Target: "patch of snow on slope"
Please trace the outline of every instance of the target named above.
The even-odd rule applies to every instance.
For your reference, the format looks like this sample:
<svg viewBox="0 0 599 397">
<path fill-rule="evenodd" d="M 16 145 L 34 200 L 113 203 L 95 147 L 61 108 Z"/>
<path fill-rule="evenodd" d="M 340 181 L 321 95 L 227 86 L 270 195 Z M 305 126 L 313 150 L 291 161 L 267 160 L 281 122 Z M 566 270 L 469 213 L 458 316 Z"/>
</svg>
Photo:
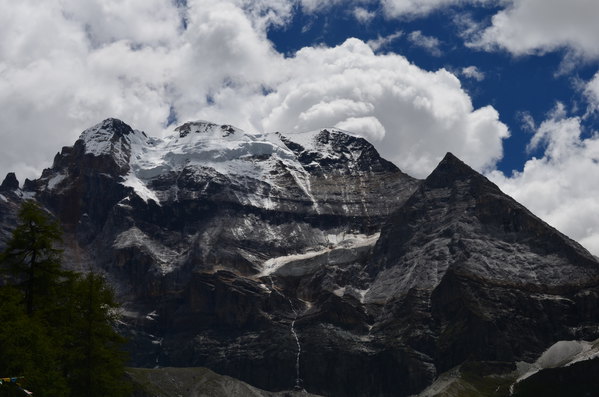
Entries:
<svg viewBox="0 0 599 397">
<path fill-rule="evenodd" d="M 361 290 L 356 289 L 356 291 L 359 295 L 360 297 L 359 302 L 363 304 L 365 303 L 365 297 L 368 292 L 369 292 L 369 288 L 365 289 L 359 289 Z"/>
<path fill-rule="evenodd" d="M 323 130 L 313 130 L 315 131 L 310 131 L 294 133 L 290 133 L 284 136 L 291 141 L 300 145 L 306 150 L 313 151 L 317 150 L 317 144 L 318 146 L 317 138 L 318 134 L 320 134 Z"/>
<path fill-rule="evenodd" d="M 175 127 L 175 131 L 179 133 L 179 136 L 183 138 L 189 134 L 206 133 L 212 131 L 217 124 L 204 120 L 196 120 L 198 121 L 190 122 L 186 123 L 176 128 Z"/>
<path fill-rule="evenodd" d="M 0 195 L 0 200 L 5 201 L 3 202 L 8 202 L 8 199 L 4 196 L 1 194 Z"/>
<path fill-rule="evenodd" d="M 375 245 L 381 233 L 377 233 L 372 235 L 354 234 L 347 234 L 334 245 L 321 250 L 283 256 L 269 259 L 262 264 L 261 269 L 257 277 L 269 276 L 285 265 L 291 262 L 313 258 L 327 253 L 339 248 L 357 248 Z"/>
<path fill-rule="evenodd" d="M 428 397 L 432 396 L 445 395 L 442 393 L 447 393 L 450 388 L 460 377 L 460 372 L 459 367 L 455 367 L 450 370 L 442 374 L 429 386 L 424 390 L 418 394 L 409 397 Z"/>
<path fill-rule="evenodd" d="M 184 123 L 186 133 L 172 136 L 168 138 L 162 147 L 164 162 L 174 169 L 179 169 L 187 165 L 209 166 L 224 175 L 239 175 L 256 179 L 266 179 L 276 162 L 269 159 L 273 157 L 287 163 L 296 161 L 292 152 L 280 142 L 270 140 L 273 134 L 252 134 L 246 133 L 240 129 L 227 125 L 220 126 L 212 123 L 201 122 Z"/>
<path fill-rule="evenodd" d="M 67 175 L 59 173 L 51 178 L 52 179 L 48 180 L 47 187 L 49 190 L 52 190 L 61 182 L 67 177 Z"/>
<path fill-rule="evenodd" d="M 340 287 L 334 290 L 333 289 L 333 294 L 334 294 L 339 297 L 343 297 L 344 296 L 346 291 L 346 287 L 344 286 L 345 287 Z"/>
<path fill-rule="evenodd" d="M 174 270 L 174 265 L 178 255 L 176 252 L 149 237 L 138 228 L 134 226 L 118 235 L 113 244 L 114 248 L 121 249 L 131 247 L 140 247 L 154 258 L 159 266 L 159 270 L 163 275 Z"/>
<path fill-rule="evenodd" d="M 359 138 L 359 136 L 351 132 L 335 128 L 324 128 L 322 129 L 304 132 L 288 133 L 285 137 L 295 143 L 299 144 L 308 151 L 315 151 L 320 152 L 325 156 L 334 152 L 329 143 L 323 143 L 317 138 L 322 134 L 326 134 L 326 130 L 332 136 L 342 134 L 357 138 Z"/>
<path fill-rule="evenodd" d="M 331 251 L 331 248 L 327 248 L 319 251 L 314 251 L 308 252 L 301 254 L 295 254 L 273 258 L 266 261 L 262 264 L 262 269 L 257 277 L 269 276 L 287 263 L 300 260 L 308 259 L 324 254 Z"/>
<path fill-rule="evenodd" d="M 591 345 L 589 342 L 581 341 L 558 341 L 548 349 L 537 359 L 536 364 L 539 368 L 551 368 L 563 365 L 570 361 L 584 350 L 590 349 Z"/>
<path fill-rule="evenodd" d="M 150 190 L 143 181 L 138 178 L 134 173 L 129 173 L 121 183 L 122 185 L 130 187 L 134 189 L 135 193 L 147 203 L 149 200 L 153 200 L 156 204 L 161 205 L 159 200 L 154 191 Z"/>
<path fill-rule="evenodd" d="M 310 176 L 303 168 L 300 169 L 304 172 L 299 172 L 295 170 L 291 169 L 290 172 L 296 183 L 313 204 L 317 213 L 321 213 L 320 212 L 317 201 L 313 195 L 311 187 Z"/>
<path fill-rule="evenodd" d="M 106 120 L 81 133 L 79 139 L 83 141 L 85 148 L 85 153 L 97 156 L 105 155 L 110 156 L 121 166 L 126 166 L 130 160 L 130 156 L 133 156 L 134 148 L 141 149 L 154 143 L 157 139 L 148 138 L 143 131 L 136 130 L 132 130 L 124 135 L 114 139 L 116 132 L 111 124 L 106 124 Z"/>
<path fill-rule="evenodd" d="M 111 140 L 115 132 L 103 128 L 104 126 L 102 122 L 82 132 L 79 139 L 83 140 L 85 147 L 85 154 L 93 154 L 94 156 L 107 155 L 111 153 L 112 148 L 112 144 Z"/>
<path fill-rule="evenodd" d="M 34 199 L 36 194 L 35 192 L 31 191 L 24 191 L 19 189 L 14 192 L 21 198 L 25 200 Z"/>
<path fill-rule="evenodd" d="M 520 362 L 518 364 L 520 375 L 514 384 L 510 385 L 510 391 L 513 392 L 514 385 L 533 375 L 543 369 L 569 366 L 575 363 L 599 357 L 599 339 L 592 342 L 579 340 L 563 341 L 558 341 L 546 350 L 534 363 L 530 364 Z"/>
</svg>

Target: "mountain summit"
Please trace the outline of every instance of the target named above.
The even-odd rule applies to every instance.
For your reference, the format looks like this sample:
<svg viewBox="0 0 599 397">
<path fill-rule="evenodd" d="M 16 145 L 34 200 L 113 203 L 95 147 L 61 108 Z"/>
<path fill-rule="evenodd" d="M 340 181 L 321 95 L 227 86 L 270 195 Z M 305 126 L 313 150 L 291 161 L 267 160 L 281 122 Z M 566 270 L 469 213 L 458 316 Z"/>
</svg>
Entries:
<svg viewBox="0 0 599 397">
<path fill-rule="evenodd" d="M 22 190 L 11 175 L 3 184 L 0 199 L 0 239 L 6 239 L 20 201 L 33 197 L 59 218 L 66 231 L 64 253 L 75 269 L 94 269 L 105 273 L 124 304 L 123 332 L 129 335 L 133 366 L 203 366 L 269 391 L 303 389 L 326 396 L 405 396 L 420 392 L 444 372 L 472 361 L 515 368 L 515 361 L 534 361 L 546 348 L 561 340 L 599 338 L 599 262 L 582 247 L 546 224 L 449 152 L 424 181 L 412 178 L 381 157 L 369 142 L 351 133 L 332 128 L 297 134 L 251 134 L 233 126 L 201 121 L 184 123 L 163 139 L 152 138 L 118 120 L 110 118 L 85 131 L 72 147 L 64 147 L 38 180 L 27 181 Z"/>
</svg>

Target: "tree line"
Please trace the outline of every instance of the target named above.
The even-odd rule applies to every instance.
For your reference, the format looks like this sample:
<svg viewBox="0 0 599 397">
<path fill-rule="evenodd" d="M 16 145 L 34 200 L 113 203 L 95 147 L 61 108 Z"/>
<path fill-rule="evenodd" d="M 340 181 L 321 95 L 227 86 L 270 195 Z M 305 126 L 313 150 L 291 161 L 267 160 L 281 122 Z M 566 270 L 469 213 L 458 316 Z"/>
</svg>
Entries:
<svg viewBox="0 0 599 397">
<path fill-rule="evenodd" d="M 127 358 L 123 350 L 124 340 L 114 329 L 118 306 L 113 292 L 101 275 L 94 273 L 81 274 L 66 270 L 62 267 L 62 251 L 56 247 L 61 240 L 62 232 L 59 224 L 31 199 L 22 203 L 19 213 L 19 222 L 0 257 L 0 378 L 19 377 L 11 382 L 0 382 L 0 396 L 25 396 L 30 391 L 35 397 L 126 396 L 131 394 L 130 386 L 125 377 L 124 366 Z"/>
</svg>

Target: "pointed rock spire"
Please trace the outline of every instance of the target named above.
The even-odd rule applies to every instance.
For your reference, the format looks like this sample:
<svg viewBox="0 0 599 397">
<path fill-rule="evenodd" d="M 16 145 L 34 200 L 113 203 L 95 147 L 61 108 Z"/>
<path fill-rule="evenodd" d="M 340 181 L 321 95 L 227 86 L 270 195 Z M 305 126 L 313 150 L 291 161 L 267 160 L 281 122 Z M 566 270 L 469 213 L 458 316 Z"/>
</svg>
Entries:
<svg viewBox="0 0 599 397">
<path fill-rule="evenodd" d="M 448 152 L 434 170 L 426 179 L 425 183 L 428 188 L 434 188 L 445 187 L 460 181 L 470 180 L 479 184 L 482 183 L 488 183 L 496 188 L 496 186 L 486 178 L 470 167 L 450 152 Z"/>
<path fill-rule="evenodd" d="M 122 121 L 114 118 L 108 118 L 81 133 L 79 140 L 85 144 L 87 151 L 96 155 L 101 154 L 107 154 L 110 150 L 110 143 L 119 140 L 124 137 L 134 133 L 134 130 L 128 125 Z"/>
<path fill-rule="evenodd" d="M 19 188 L 19 183 L 14 172 L 9 172 L 6 176 L 1 185 L 0 186 L 0 191 L 2 191 L 15 190 Z"/>
<path fill-rule="evenodd" d="M 133 129 L 129 125 L 122 121 L 118 119 L 114 118 L 107 118 L 100 123 L 102 129 L 112 131 L 116 134 L 122 136 L 127 135 L 133 132 Z"/>
</svg>

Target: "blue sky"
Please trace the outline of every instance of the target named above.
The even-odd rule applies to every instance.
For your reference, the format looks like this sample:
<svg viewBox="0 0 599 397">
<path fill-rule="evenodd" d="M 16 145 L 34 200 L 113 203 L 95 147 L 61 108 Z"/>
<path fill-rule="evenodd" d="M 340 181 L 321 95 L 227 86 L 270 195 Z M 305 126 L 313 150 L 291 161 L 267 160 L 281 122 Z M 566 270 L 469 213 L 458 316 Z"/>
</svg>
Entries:
<svg viewBox="0 0 599 397">
<path fill-rule="evenodd" d="M 599 139 L 597 135 L 599 100 L 599 3 L 595 0 L 211 0 L 25 0 L 0 0 L 0 174 L 15 170 L 20 180 L 37 177 L 63 145 L 72 145 L 82 130 L 107 117 L 116 117 L 155 137 L 171 134 L 176 124 L 198 119 L 236 125 L 251 133 L 278 131 L 290 133 L 327 127 L 342 128 L 364 136 L 387 158 L 412 175 L 424 179 L 448 150 L 481 172 L 539 216 L 599 255 Z"/>
<path fill-rule="evenodd" d="M 503 9 L 498 6 L 487 6 L 459 5 L 435 10 L 425 15 L 416 17 L 389 18 L 379 3 L 370 2 L 356 6 L 371 14 L 368 21 L 360 22 L 346 3 L 335 4 L 322 13 L 304 13 L 301 7 L 297 8 L 290 23 L 268 31 L 268 36 L 278 51 L 291 56 L 303 47 L 319 44 L 329 46 L 341 45 L 348 37 L 356 37 L 366 42 L 399 33 L 403 33 L 379 49 L 377 53 L 393 53 L 402 54 L 421 68 L 432 71 L 444 68 L 460 76 L 463 87 L 470 95 L 475 108 L 491 105 L 499 111 L 501 121 L 509 126 L 511 135 L 503 141 L 504 152 L 502 157 L 497 163 L 497 168 L 507 174 L 522 170 L 526 161 L 533 156 L 542 156 L 542 149 L 526 150 L 532 132 L 523 120 L 525 114 L 536 120 L 543 120 L 559 101 L 569 106 L 573 115 L 583 116 L 586 112 L 585 98 L 581 97 L 578 87 L 579 81 L 589 81 L 597 70 L 597 61 L 585 61 L 565 73 L 561 71 L 564 58 L 569 48 L 562 48 L 540 55 L 533 54 L 515 55 L 506 50 L 488 51 L 467 46 L 461 34 L 463 29 L 456 17 L 466 14 L 483 23 L 488 23 L 493 16 Z M 433 48 L 418 45 L 412 40 L 414 32 L 420 32 L 419 36 L 428 38 L 439 44 Z M 481 74 L 479 78 L 465 76 L 460 70 L 474 66 Z M 585 128 L 592 132 L 596 120 L 585 120 Z"/>
</svg>

